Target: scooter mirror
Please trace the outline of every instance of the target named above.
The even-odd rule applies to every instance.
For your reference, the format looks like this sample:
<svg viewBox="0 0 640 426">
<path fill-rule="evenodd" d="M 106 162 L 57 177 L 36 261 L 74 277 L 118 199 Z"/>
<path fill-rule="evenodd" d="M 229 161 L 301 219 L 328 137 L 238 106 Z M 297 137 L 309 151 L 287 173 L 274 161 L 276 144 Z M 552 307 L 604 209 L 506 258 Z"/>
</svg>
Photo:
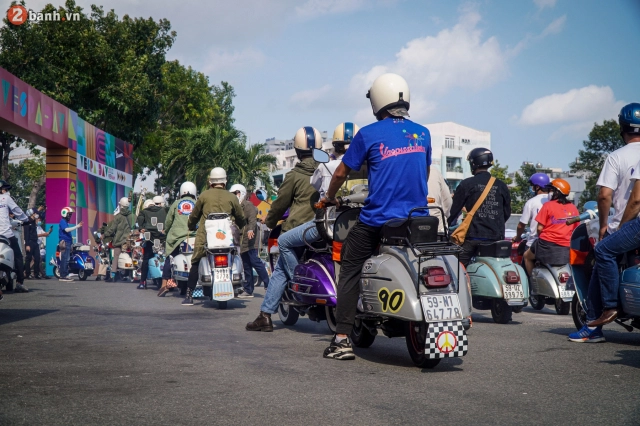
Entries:
<svg viewBox="0 0 640 426">
<path fill-rule="evenodd" d="M 597 202 L 595 201 L 589 201 L 585 203 L 583 207 L 583 212 L 585 212 L 589 210 L 596 211 L 598 210 Z"/>
<path fill-rule="evenodd" d="M 87 239 L 87 245 L 90 245 L 91 244 L 91 240 L 89 239 Z"/>
<path fill-rule="evenodd" d="M 256 192 L 256 197 L 261 201 L 266 201 L 267 199 L 267 192 L 263 189 L 258 189 Z"/>
<path fill-rule="evenodd" d="M 313 148 L 313 159 L 317 162 L 322 163 L 326 163 L 330 161 L 330 157 L 328 153 L 322 150 Z"/>
</svg>

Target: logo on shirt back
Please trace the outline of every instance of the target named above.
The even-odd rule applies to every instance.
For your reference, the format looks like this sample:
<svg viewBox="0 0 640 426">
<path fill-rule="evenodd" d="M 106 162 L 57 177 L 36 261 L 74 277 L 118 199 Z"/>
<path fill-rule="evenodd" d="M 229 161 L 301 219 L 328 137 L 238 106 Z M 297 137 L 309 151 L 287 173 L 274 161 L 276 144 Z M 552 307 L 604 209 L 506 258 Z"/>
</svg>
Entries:
<svg viewBox="0 0 640 426">
<path fill-rule="evenodd" d="M 178 203 L 177 210 L 180 215 L 190 215 L 193 210 L 195 206 L 194 202 L 190 200 L 183 200 Z"/>
<path fill-rule="evenodd" d="M 422 146 L 422 142 L 424 139 L 425 133 L 423 132 L 419 135 L 416 133 L 410 133 L 403 129 L 402 132 L 405 133 L 405 137 L 409 139 L 408 147 L 393 148 L 391 149 L 387 147 L 382 143 L 380 145 L 380 152 L 383 160 L 400 155 L 414 153 L 426 153 L 426 148 Z"/>
</svg>

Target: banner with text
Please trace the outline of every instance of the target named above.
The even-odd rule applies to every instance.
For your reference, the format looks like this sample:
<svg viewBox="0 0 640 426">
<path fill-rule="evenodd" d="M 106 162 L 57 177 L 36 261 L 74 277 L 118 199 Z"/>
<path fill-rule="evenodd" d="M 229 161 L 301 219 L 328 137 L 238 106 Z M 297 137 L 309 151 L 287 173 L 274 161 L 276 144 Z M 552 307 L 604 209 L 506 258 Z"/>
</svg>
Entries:
<svg viewBox="0 0 640 426">
<path fill-rule="evenodd" d="M 126 187 L 133 188 L 133 177 L 131 174 L 125 173 L 116 169 L 97 162 L 82 155 L 78 154 L 77 157 L 77 168 L 79 171 L 83 171 L 90 174 Z"/>
</svg>

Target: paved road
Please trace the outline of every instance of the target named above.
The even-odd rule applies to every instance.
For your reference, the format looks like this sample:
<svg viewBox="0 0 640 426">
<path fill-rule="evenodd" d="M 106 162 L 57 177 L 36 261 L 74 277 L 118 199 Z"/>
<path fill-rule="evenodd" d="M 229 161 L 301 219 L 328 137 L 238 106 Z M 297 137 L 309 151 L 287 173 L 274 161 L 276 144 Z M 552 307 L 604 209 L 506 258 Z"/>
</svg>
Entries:
<svg viewBox="0 0 640 426">
<path fill-rule="evenodd" d="M 525 309 L 510 325 L 495 325 L 488 314 L 474 314 L 474 326 L 470 334 L 470 349 L 466 358 L 443 360 L 435 370 L 420 370 L 412 365 L 403 339 L 379 337 L 371 348 L 357 351 L 358 359 L 350 362 L 327 361 L 320 356 L 331 338 L 326 323 L 315 324 L 303 317 L 294 328 L 285 328 L 277 320 L 275 333 L 249 333 L 243 325 L 257 315 L 261 298 L 230 302 L 228 311 L 217 310 L 214 303 L 182 308 L 178 297 L 157 298 L 154 291 L 135 291 L 135 285 L 123 283 L 30 281 L 31 294 L 8 294 L 0 304 L 0 348 L 4 354 L 0 366 L 0 425 L 102 424 L 106 425 L 259 424 L 369 424 L 505 425 L 520 424 L 640 424 L 640 332 L 628 333 L 615 325 L 605 333 L 609 343 L 585 345 L 568 342 L 564 336 L 574 329 L 570 317 L 561 317 L 546 309 L 540 313 Z"/>
</svg>

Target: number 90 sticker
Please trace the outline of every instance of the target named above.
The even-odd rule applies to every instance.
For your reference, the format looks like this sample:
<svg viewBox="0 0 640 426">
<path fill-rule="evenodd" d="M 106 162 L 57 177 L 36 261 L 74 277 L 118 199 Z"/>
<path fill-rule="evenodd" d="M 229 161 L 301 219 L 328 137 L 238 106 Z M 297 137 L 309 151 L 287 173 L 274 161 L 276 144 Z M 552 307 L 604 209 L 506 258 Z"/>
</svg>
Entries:
<svg viewBox="0 0 640 426">
<path fill-rule="evenodd" d="M 378 298 L 382 305 L 382 311 L 386 313 L 388 309 L 392 313 L 396 313 L 402 308 L 405 298 L 405 294 L 403 290 L 395 290 L 391 292 L 386 288 L 382 287 L 378 292 Z"/>
</svg>

